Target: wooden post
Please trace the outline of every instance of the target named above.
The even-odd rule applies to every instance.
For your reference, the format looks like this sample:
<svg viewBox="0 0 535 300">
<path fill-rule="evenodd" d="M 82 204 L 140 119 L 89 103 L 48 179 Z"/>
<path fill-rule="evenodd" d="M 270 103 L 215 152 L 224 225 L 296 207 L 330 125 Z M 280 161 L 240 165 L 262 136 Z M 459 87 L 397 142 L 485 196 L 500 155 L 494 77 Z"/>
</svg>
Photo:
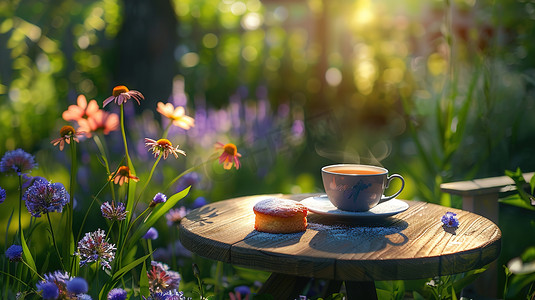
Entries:
<svg viewBox="0 0 535 300">
<path fill-rule="evenodd" d="M 463 209 L 483 216 L 498 224 L 499 218 L 499 205 L 498 203 L 500 192 L 513 190 L 514 186 L 514 182 L 509 176 L 495 177 L 465 181 L 446 183 L 440 185 L 442 191 L 454 195 L 462 196 Z M 472 288 L 479 295 L 495 298 L 497 297 L 497 269 L 496 262 L 492 262 L 486 272 L 482 273 L 480 277 L 474 282 Z M 528 183 L 535 173 L 532 172 L 524 174 L 524 178 Z"/>
</svg>

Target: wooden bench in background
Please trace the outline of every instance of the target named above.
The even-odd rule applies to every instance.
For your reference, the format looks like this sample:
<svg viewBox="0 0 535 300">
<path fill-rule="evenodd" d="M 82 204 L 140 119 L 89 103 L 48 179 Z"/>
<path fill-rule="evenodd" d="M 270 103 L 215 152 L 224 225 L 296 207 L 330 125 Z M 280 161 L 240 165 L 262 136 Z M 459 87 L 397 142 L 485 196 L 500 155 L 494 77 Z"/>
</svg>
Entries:
<svg viewBox="0 0 535 300">
<path fill-rule="evenodd" d="M 515 182 L 508 176 L 495 177 L 447 183 L 440 184 L 441 191 L 462 197 L 462 209 L 468 211 L 481 215 L 489 219 L 498 225 L 499 213 L 499 198 L 504 193 L 516 190 Z M 484 273 L 473 283 L 473 288 L 477 294 L 494 298 L 502 295 L 497 295 L 497 275 L 498 269 L 494 261 Z M 535 172 L 523 174 L 525 181 L 529 183 Z"/>
</svg>

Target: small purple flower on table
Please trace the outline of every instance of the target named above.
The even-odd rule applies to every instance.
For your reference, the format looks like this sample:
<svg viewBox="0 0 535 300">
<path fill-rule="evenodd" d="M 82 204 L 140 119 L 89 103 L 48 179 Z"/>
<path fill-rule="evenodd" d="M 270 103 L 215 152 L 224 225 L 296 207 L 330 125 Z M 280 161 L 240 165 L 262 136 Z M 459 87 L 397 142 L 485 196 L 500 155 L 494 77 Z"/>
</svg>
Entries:
<svg viewBox="0 0 535 300">
<path fill-rule="evenodd" d="M 15 172 L 19 176 L 25 173 L 30 171 L 38 165 L 35 162 L 34 158 L 35 157 L 21 149 L 17 149 L 15 150 L 6 152 L 0 161 L 0 172 L 10 173 L 11 172 Z"/>
<path fill-rule="evenodd" d="M 23 251 L 22 246 L 18 245 L 12 245 L 6 250 L 5 254 L 8 259 L 12 262 L 22 261 L 22 253 Z"/>
<path fill-rule="evenodd" d="M 447 212 L 446 214 L 442 216 L 441 220 L 445 227 L 457 227 L 459 226 L 459 222 L 457 216 L 457 214 L 452 212 Z"/>
</svg>

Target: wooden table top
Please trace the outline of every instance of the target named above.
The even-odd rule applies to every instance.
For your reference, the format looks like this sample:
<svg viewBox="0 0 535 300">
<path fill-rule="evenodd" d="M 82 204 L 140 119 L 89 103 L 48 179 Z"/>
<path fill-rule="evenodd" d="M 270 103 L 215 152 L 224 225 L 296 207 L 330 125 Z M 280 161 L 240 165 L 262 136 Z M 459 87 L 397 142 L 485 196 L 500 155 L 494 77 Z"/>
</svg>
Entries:
<svg viewBox="0 0 535 300">
<path fill-rule="evenodd" d="M 255 203 L 263 199 L 276 196 L 300 201 L 315 194 L 297 195 L 266 195 L 242 197 L 212 203 L 191 211 L 180 223 L 180 239 L 183 245 L 193 252 L 204 257 L 246 267 L 291 275 L 329 279 L 359 281 L 417 279 L 459 273 L 483 267 L 498 258 L 501 246 L 501 232 L 497 225 L 484 217 L 465 211 L 423 202 L 407 201 L 409 208 L 404 212 L 372 223 L 331 217 L 308 212 L 308 226 L 305 232 L 289 234 L 273 234 L 254 231 L 255 216 L 252 209 Z M 443 227 L 441 217 L 448 211 L 456 212 L 460 225 L 456 229 Z"/>
</svg>

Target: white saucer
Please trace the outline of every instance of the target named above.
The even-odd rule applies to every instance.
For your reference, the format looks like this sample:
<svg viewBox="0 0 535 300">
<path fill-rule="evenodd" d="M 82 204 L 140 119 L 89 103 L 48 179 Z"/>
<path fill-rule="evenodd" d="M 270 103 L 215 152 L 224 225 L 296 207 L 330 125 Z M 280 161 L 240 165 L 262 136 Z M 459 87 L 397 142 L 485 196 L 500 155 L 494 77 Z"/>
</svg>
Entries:
<svg viewBox="0 0 535 300">
<path fill-rule="evenodd" d="M 379 218 L 392 216 L 408 209 L 409 205 L 404 201 L 396 199 L 392 199 L 379 204 L 368 211 L 362 212 L 358 212 L 344 211 L 337 208 L 332 204 L 326 195 L 308 197 L 300 202 L 307 207 L 311 211 L 318 214 L 336 216 L 340 216 L 358 218 Z"/>
</svg>

